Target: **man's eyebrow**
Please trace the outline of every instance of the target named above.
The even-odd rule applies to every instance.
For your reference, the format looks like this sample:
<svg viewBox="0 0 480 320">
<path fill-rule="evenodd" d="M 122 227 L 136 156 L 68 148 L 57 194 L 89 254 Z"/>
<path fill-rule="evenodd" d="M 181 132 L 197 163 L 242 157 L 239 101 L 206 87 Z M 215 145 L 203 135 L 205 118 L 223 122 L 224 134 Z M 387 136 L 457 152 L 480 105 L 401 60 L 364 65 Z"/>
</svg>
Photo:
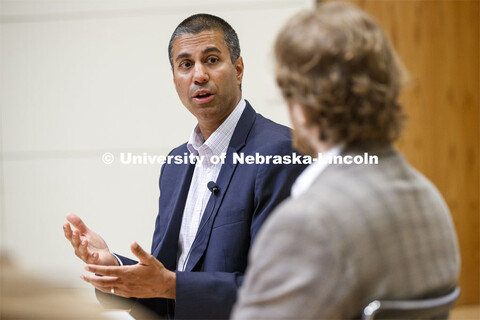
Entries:
<svg viewBox="0 0 480 320">
<path fill-rule="evenodd" d="M 214 47 L 210 47 L 205 49 L 202 51 L 202 54 L 211 53 L 209 52 L 214 52 L 221 53 L 221 52 L 218 48 Z"/>
<path fill-rule="evenodd" d="M 184 58 L 189 58 L 191 55 L 188 53 L 182 53 L 180 54 L 176 57 L 175 61 L 177 61 Z"/>
</svg>

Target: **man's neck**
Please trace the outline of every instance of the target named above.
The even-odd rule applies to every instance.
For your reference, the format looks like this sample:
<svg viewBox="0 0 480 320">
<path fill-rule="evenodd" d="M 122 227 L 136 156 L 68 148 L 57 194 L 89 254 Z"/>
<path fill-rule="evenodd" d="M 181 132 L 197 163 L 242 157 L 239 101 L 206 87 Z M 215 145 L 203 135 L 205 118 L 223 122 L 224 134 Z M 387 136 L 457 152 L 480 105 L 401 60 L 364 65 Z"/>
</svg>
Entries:
<svg viewBox="0 0 480 320">
<path fill-rule="evenodd" d="M 206 123 L 204 122 L 200 123 L 199 121 L 198 125 L 201 133 L 205 141 L 217 130 L 219 126 L 223 123 L 230 113 L 226 117 L 219 122 L 211 123 Z"/>
<path fill-rule="evenodd" d="M 241 98 L 239 98 L 229 112 L 219 119 L 198 121 L 198 126 L 202 135 L 205 140 L 206 141 L 222 124 L 230 115 L 235 109 L 239 102 L 240 102 Z"/>
<path fill-rule="evenodd" d="M 315 139 L 314 143 L 313 148 L 317 153 L 317 154 L 322 153 L 324 153 L 331 149 L 335 144 L 331 142 L 321 141 Z"/>
</svg>

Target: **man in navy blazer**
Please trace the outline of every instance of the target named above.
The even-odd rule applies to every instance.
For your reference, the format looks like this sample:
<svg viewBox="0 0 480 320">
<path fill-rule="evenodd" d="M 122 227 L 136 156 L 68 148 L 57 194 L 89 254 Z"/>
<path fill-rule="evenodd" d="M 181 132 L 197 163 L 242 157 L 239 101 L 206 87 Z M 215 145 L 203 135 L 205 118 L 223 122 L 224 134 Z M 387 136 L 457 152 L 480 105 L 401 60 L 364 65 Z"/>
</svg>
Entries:
<svg viewBox="0 0 480 320">
<path fill-rule="evenodd" d="M 264 160 L 270 156 L 293 156 L 290 130 L 257 114 L 248 102 L 242 99 L 241 86 L 244 68 L 236 33 L 223 19 L 205 13 L 186 18 L 174 31 L 168 48 L 176 90 L 182 102 L 199 121 L 189 142 L 174 149 L 168 156 L 180 158 L 191 154 L 196 141 L 214 148 L 224 145 L 224 163 L 216 167 L 218 172 L 214 174 L 197 163 L 167 163 L 161 168 L 159 208 L 150 255 L 134 242 L 130 248 L 140 262 L 110 253 L 105 241 L 91 230 L 74 214 L 67 215 L 68 222 L 64 225 L 65 235 L 73 245 L 76 255 L 87 263 L 86 270 L 96 274 L 83 274 L 82 278 L 96 287 L 99 299 L 107 303 L 113 297 L 127 297 L 133 315 L 138 315 L 137 310 L 150 310 L 156 318 L 200 319 L 228 318 L 244 276 L 249 250 L 261 226 L 275 206 L 288 196 L 293 182 L 305 166 L 298 164 L 277 164 Z M 257 159 L 257 163 L 240 163 L 236 155 L 251 156 Z M 189 220 L 191 212 L 201 210 L 197 223 Z M 198 190 L 202 190 L 204 201 L 193 195 Z M 184 241 L 189 235 L 194 239 L 189 247 Z M 216 177 L 207 184 L 203 182 L 211 176 Z"/>
</svg>

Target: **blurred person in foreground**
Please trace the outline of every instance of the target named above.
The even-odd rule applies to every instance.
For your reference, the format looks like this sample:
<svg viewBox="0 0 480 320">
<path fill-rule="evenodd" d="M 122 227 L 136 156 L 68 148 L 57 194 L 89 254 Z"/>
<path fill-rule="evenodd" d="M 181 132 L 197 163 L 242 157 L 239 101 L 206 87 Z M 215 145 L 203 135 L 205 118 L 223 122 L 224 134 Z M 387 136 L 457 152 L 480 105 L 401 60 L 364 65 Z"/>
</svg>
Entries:
<svg viewBox="0 0 480 320">
<path fill-rule="evenodd" d="M 378 156 L 378 164 L 326 164 L 320 161 L 311 165 L 299 176 L 292 189 L 292 197 L 277 208 L 260 232 L 250 254 L 246 278 L 233 313 L 233 319 L 334 319 L 359 317 L 365 305 L 376 299 L 405 299 L 435 297 L 448 293 L 456 286 L 459 269 L 459 254 L 456 236 L 448 208 L 434 185 L 412 167 L 391 145 L 400 135 L 404 116 L 397 100 L 405 71 L 385 34 L 370 16 L 353 5 L 337 2 L 320 4 L 315 11 L 302 12 L 291 19 L 277 37 L 275 48 L 277 81 L 287 102 L 294 129 L 294 144 L 299 150 L 314 156 L 320 153 L 352 157 L 366 153 Z"/>
</svg>

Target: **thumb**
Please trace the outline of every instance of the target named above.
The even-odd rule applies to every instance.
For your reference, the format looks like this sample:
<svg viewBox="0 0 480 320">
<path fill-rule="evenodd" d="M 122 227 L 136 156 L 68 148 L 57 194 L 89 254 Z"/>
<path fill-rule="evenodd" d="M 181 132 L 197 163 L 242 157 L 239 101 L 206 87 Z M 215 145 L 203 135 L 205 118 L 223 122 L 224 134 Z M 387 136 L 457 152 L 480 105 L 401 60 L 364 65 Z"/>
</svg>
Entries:
<svg viewBox="0 0 480 320">
<path fill-rule="evenodd" d="M 137 242 L 133 242 L 131 245 L 131 250 L 134 255 L 139 259 L 140 263 L 147 265 L 150 265 L 151 263 L 152 256 L 145 251 L 141 247 Z"/>
</svg>

